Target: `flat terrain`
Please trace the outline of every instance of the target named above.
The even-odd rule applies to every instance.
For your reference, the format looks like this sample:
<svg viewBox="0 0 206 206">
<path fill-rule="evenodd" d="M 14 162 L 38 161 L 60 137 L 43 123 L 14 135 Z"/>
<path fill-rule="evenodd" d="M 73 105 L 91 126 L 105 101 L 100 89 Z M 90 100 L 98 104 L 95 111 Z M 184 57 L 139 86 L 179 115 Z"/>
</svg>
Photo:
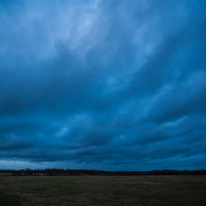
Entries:
<svg viewBox="0 0 206 206">
<path fill-rule="evenodd" d="M 43 205 L 47 206 L 84 205 L 103 205 L 107 206 L 114 205 L 139 205 L 137 206 L 146 205 L 183 206 L 206 206 L 206 176 L 122 176 L 117 176 L 113 177 L 109 176 L 82 176 L 56 177 L 58 176 L 50 177 L 28 177 L 0 177 L 0 206 L 6 206 L 10 205 L 15 206 L 21 205 L 24 206 Z"/>
</svg>

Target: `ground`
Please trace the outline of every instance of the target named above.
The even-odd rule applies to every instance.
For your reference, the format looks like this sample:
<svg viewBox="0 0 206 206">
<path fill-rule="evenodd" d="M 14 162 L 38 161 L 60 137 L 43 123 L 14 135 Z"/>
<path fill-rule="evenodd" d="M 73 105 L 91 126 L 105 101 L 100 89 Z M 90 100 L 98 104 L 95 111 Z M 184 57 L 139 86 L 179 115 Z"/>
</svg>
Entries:
<svg viewBox="0 0 206 206">
<path fill-rule="evenodd" d="M 107 176 L 72 176 L 64 177 L 60 176 L 50 177 L 45 176 L 37 177 L 13 177 L 9 176 L 7 177 L 0 177 L 0 206 L 21 206 L 34 206 L 47 206 L 86 205 L 98 205 L 112 206 L 115 205 L 145 205 L 184 206 L 206 206 L 206 176 L 113 176 L 115 177 Z"/>
</svg>

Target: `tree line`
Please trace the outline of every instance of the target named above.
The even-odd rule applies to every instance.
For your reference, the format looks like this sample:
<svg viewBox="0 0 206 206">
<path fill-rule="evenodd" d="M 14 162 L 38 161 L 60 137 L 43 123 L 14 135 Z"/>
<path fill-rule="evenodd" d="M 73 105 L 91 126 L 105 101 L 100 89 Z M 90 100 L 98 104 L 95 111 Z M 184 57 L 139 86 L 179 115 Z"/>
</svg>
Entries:
<svg viewBox="0 0 206 206">
<path fill-rule="evenodd" d="M 97 170 L 79 169 L 81 170 L 73 169 L 58 169 L 54 168 L 38 169 L 32 169 L 26 168 L 28 169 L 14 170 L 0 170 L 1 175 L 26 176 L 81 176 L 85 175 L 102 176 L 124 176 L 145 175 L 206 175 L 206 170 L 202 169 L 203 170 L 181 170 L 183 171 L 175 170 L 170 170 L 166 169 L 162 170 L 142 171 L 111 171 Z"/>
</svg>

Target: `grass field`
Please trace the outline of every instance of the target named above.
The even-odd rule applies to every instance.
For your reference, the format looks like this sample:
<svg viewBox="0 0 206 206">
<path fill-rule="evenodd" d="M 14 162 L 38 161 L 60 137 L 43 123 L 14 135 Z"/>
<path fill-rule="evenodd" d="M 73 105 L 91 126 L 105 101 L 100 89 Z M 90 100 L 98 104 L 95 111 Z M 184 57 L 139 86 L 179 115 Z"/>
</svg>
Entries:
<svg viewBox="0 0 206 206">
<path fill-rule="evenodd" d="M 46 206 L 87 205 L 129 205 L 139 205 L 137 206 L 145 205 L 184 206 L 206 206 L 206 176 L 127 176 L 121 177 L 117 176 L 113 177 L 107 176 L 79 176 L 59 177 L 55 176 L 53 177 L 0 177 L 0 206 L 7 206 L 9 205 L 16 206 L 20 205 L 25 206 L 41 206 Z"/>
</svg>

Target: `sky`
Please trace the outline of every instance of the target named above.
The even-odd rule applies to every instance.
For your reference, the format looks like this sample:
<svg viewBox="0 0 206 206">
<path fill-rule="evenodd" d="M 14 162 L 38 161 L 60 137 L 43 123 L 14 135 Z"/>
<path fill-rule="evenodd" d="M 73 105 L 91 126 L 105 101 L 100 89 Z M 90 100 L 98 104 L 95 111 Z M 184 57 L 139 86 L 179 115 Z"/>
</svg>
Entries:
<svg viewBox="0 0 206 206">
<path fill-rule="evenodd" d="M 141 171 L 159 169 L 192 170 L 206 169 L 206 0 L 175 0 L 171 1 L 153 0 L 117 0 L 0 0 L 0 169 L 49 168 L 91 169 L 114 171 L 118 170 L 127 171 Z"/>
</svg>

